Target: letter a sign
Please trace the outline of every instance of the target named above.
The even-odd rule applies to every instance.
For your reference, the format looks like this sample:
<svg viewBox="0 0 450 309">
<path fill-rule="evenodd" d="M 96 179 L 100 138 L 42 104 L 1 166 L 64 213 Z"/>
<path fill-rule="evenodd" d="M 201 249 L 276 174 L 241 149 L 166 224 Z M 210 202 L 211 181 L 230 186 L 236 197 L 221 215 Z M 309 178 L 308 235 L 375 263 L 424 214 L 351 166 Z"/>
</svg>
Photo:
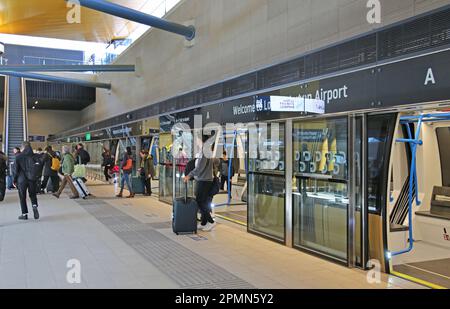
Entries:
<svg viewBox="0 0 450 309">
<path fill-rule="evenodd" d="M 429 68 L 427 72 L 427 73 L 424 85 L 427 86 L 431 83 L 431 84 L 435 85 L 436 83 L 436 82 L 432 68 Z"/>
</svg>

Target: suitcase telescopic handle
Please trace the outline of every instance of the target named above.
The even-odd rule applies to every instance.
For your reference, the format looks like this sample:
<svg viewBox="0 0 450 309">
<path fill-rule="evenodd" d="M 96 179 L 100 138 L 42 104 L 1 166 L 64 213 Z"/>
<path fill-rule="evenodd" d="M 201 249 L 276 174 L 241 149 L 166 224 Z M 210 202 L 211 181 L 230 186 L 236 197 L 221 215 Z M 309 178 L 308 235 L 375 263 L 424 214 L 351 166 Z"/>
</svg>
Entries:
<svg viewBox="0 0 450 309">
<path fill-rule="evenodd" d="M 185 205 L 187 205 L 188 195 L 188 182 L 185 182 Z"/>
</svg>

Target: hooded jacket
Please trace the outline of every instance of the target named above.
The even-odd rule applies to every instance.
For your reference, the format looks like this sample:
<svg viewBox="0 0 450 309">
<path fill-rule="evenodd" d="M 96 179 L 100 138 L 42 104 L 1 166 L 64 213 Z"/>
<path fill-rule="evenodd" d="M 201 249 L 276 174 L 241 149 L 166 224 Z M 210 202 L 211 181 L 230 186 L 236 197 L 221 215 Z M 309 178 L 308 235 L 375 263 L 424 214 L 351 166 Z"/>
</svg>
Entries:
<svg viewBox="0 0 450 309">
<path fill-rule="evenodd" d="M 41 155 L 34 154 L 32 148 L 29 146 L 24 149 L 24 151 L 17 155 L 15 159 L 14 170 L 14 181 L 15 183 L 27 181 L 35 181 L 41 176 L 38 172 L 42 172 L 42 167 L 43 163 Z"/>
</svg>

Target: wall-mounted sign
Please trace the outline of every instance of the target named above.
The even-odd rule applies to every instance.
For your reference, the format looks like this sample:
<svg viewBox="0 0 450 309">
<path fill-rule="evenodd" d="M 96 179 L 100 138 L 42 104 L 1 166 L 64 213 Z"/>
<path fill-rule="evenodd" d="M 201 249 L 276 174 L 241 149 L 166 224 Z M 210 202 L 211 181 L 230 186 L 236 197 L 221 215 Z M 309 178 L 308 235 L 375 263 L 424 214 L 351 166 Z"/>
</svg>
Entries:
<svg viewBox="0 0 450 309">
<path fill-rule="evenodd" d="M 305 97 L 275 96 L 271 96 L 264 99 L 257 99 L 256 105 L 260 107 L 263 103 L 257 101 L 266 101 L 265 106 L 270 107 L 270 111 L 275 112 L 286 112 L 309 113 L 321 114 L 325 113 L 325 101 L 319 97 L 315 98 L 311 97 Z"/>
<path fill-rule="evenodd" d="M 86 132 L 85 139 L 87 141 L 91 141 L 92 139 L 91 133 L 89 131 L 87 134 Z"/>
<path fill-rule="evenodd" d="M 46 137 L 44 136 L 40 136 L 30 135 L 29 138 L 29 142 L 38 142 L 42 143 L 46 141 Z"/>
<path fill-rule="evenodd" d="M 298 97 L 294 97 L 274 96 L 270 96 L 270 105 L 271 111 L 280 112 L 304 112 L 305 108 L 305 99 Z"/>
</svg>

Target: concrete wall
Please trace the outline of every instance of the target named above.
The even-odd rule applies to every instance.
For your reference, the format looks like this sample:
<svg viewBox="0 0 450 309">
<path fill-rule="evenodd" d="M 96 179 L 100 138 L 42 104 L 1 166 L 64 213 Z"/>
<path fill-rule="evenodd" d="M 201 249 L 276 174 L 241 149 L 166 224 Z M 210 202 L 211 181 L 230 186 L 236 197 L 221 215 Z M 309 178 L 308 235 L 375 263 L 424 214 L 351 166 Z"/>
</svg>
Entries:
<svg viewBox="0 0 450 309">
<path fill-rule="evenodd" d="M 80 126 L 81 122 L 81 113 L 77 111 L 66 111 L 44 110 L 36 110 L 28 109 L 28 127 L 29 135 L 33 135 L 44 136 L 48 137 L 49 134 L 53 134 Z M 40 144 L 37 143 L 32 146 L 37 147 L 42 147 L 46 145 L 46 143 Z"/>
<path fill-rule="evenodd" d="M 182 23 L 194 19 L 197 33 L 194 47 L 185 48 L 183 38 L 160 30 L 151 30 L 117 60 L 117 64 L 136 64 L 139 70 L 135 73 L 101 74 L 97 80 L 113 82 L 113 89 L 111 93 L 101 90 L 97 90 L 97 103 L 83 111 L 82 122 L 86 124 L 105 119 L 186 92 L 262 67 L 270 65 L 318 48 L 427 11 L 450 3 L 450 0 L 382 0 L 382 24 L 374 26 L 367 22 L 367 0 L 185 0 L 170 13 L 168 19 Z"/>
</svg>

